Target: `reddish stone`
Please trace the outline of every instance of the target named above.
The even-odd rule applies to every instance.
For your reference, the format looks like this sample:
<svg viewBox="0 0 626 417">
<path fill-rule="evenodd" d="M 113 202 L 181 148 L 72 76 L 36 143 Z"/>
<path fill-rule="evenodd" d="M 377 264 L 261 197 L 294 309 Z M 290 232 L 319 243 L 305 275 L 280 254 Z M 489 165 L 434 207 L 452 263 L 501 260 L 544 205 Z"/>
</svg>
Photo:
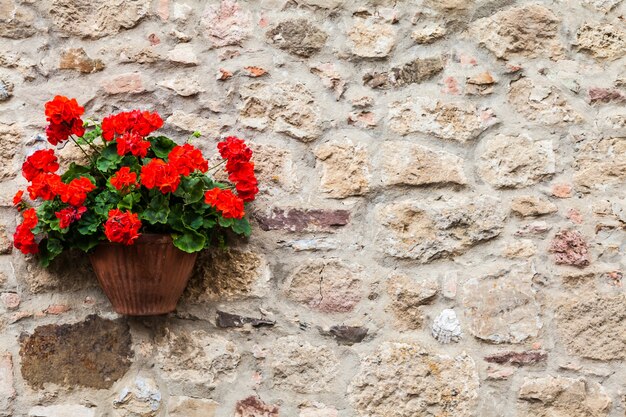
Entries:
<svg viewBox="0 0 626 417">
<path fill-rule="evenodd" d="M 7 292 L 5 293 L 0 294 L 0 299 L 7 310 L 14 310 L 18 308 L 20 304 L 20 297 L 17 293 Z"/>
<path fill-rule="evenodd" d="M 579 210 L 575 209 L 570 209 L 567 214 L 567 218 L 571 220 L 574 223 L 578 224 L 582 224 L 584 219 Z"/>
<path fill-rule="evenodd" d="M 243 400 L 237 401 L 235 409 L 235 417 L 279 417 L 279 407 L 275 405 L 266 403 L 256 396 L 251 396 Z"/>
<path fill-rule="evenodd" d="M 61 304 L 56 304 L 54 305 L 50 305 L 45 311 L 44 309 L 44 313 L 52 315 L 58 315 L 62 314 L 71 310 L 69 306 Z"/>
<path fill-rule="evenodd" d="M 159 0 L 157 6 L 157 14 L 163 21 L 167 21 L 169 17 L 169 0 Z"/>
<path fill-rule="evenodd" d="M 568 184 L 555 184 L 552 189 L 552 195 L 558 198 L 569 198 L 572 196 L 573 190 L 572 186 Z"/>
<path fill-rule="evenodd" d="M 233 76 L 232 72 L 226 70 L 222 68 L 219 69 L 219 73 L 217 79 L 217 80 L 224 81 L 232 77 Z"/>
<path fill-rule="evenodd" d="M 159 37 L 154 33 L 153 33 L 148 36 L 148 39 L 151 45 L 154 46 L 158 45 L 161 42 Z"/>
<path fill-rule="evenodd" d="M 367 111 L 358 111 L 356 112 L 351 112 L 348 117 L 348 124 L 356 126 L 360 128 L 371 128 L 377 126 L 377 121 L 373 112 Z"/>
<path fill-rule="evenodd" d="M 553 253 L 554 260 L 558 264 L 564 264 L 579 267 L 584 267 L 590 265 L 590 256 L 587 243 L 584 238 L 579 232 L 570 230 L 561 230 L 556 234 L 549 247 L 549 251 Z"/>
<path fill-rule="evenodd" d="M 622 102 L 626 100 L 626 96 L 623 92 L 618 89 L 614 88 L 591 88 L 588 90 L 589 102 L 593 104 L 600 102 L 604 103 L 615 102 Z"/>
<path fill-rule="evenodd" d="M 142 81 L 142 76 L 138 73 L 128 73 L 116 76 L 103 82 L 102 86 L 105 92 L 109 94 L 134 93 L 140 93 L 145 91 Z"/>
<path fill-rule="evenodd" d="M 444 84 L 445 86 L 443 90 L 443 92 L 449 94 L 456 95 L 460 94 L 460 92 L 458 88 L 458 84 L 455 78 L 453 77 L 446 77 L 444 80 Z"/>
<path fill-rule="evenodd" d="M 0 355 L 0 415 L 11 415 L 12 403 L 16 396 L 16 392 L 14 386 L 13 363 L 11 354 L 7 352 L 2 352 Z M 2 414 L 5 412 L 9 414 Z"/>
<path fill-rule="evenodd" d="M 253 78 L 257 78 L 267 74 L 266 70 L 260 67 L 254 66 L 248 66 L 243 68 L 246 72 L 246 75 Z"/>
<path fill-rule="evenodd" d="M 517 352 L 511 351 L 503 352 L 487 356 L 483 359 L 488 363 L 509 364 L 520 366 L 535 364 L 546 361 L 548 356 L 546 352 L 539 350 Z"/>
<path fill-rule="evenodd" d="M 286 230 L 294 232 L 329 231 L 337 227 L 344 226 L 349 223 L 350 213 L 348 210 L 305 209 L 291 208 L 274 208 L 269 216 L 257 214 L 255 217 L 259 224 L 262 230 Z"/>
<path fill-rule="evenodd" d="M 23 319 L 32 317 L 34 313 L 27 311 L 20 311 L 15 313 L 14 312 L 11 316 L 10 315 L 8 320 L 9 324 L 13 324 Z"/>
</svg>

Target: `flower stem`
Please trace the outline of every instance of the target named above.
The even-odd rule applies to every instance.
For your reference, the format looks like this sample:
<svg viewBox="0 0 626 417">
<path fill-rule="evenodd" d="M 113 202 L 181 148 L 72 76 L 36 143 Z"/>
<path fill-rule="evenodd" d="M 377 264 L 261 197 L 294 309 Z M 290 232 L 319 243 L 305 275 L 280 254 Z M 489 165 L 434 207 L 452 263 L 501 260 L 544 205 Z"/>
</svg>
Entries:
<svg viewBox="0 0 626 417">
<path fill-rule="evenodd" d="M 214 166 L 210 168 L 207 172 L 210 172 L 219 167 L 227 162 L 227 160 L 225 159 L 221 161 L 221 162 Z"/>
</svg>

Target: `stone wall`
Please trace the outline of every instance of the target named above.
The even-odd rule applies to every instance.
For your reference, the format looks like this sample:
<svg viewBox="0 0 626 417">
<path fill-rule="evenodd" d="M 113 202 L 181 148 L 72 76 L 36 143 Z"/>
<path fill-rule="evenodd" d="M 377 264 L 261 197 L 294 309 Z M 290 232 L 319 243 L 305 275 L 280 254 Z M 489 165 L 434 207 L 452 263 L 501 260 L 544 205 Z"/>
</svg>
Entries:
<svg viewBox="0 0 626 417">
<path fill-rule="evenodd" d="M 0 0 L 0 253 L 0 415 L 40 417 L 155 416 L 454 417 L 622 417 L 626 415 L 626 295 L 622 281 L 626 263 L 626 3 L 619 0 L 544 1 L 486 0 L 266 0 L 260 1 L 138 0 Z M 84 255 L 70 255 L 45 271 L 12 249 L 9 238 L 18 220 L 9 200 L 24 183 L 18 172 L 26 154 L 45 144 L 43 106 L 55 93 L 77 98 L 94 115 L 135 108 L 156 110 L 167 119 L 166 133 L 182 143 L 195 129 L 205 134 L 194 143 L 212 153 L 220 135 L 237 134 L 252 142 L 263 193 L 250 209 L 255 229 L 249 242 L 234 242 L 231 251 L 204 253 L 175 315 L 134 320 L 117 316 L 98 287 Z M 69 145 L 62 153 L 66 163 L 80 156 Z"/>
</svg>

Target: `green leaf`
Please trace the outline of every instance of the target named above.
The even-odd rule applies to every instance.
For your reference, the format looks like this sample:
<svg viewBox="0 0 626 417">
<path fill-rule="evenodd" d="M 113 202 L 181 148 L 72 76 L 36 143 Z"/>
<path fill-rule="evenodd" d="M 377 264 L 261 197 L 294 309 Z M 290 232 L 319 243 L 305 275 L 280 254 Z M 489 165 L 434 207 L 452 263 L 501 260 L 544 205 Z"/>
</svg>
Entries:
<svg viewBox="0 0 626 417">
<path fill-rule="evenodd" d="M 102 172 L 106 173 L 117 168 L 118 165 L 122 160 L 124 158 L 117 153 L 117 143 L 112 143 L 102 150 L 100 155 L 97 160 L 96 163 L 97 168 Z"/>
<path fill-rule="evenodd" d="M 158 158 L 164 159 L 168 156 L 170 152 L 176 145 L 176 143 L 170 139 L 164 136 L 159 136 L 157 137 L 149 137 L 148 139 L 151 143 L 151 149 Z"/>
<path fill-rule="evenodd" d="M 39 244 L 39 257 L 41 265 L 45 267 L 48 267 L 51 261 L 63 252 L 63 247 L 61 241 L 55 238 L 48 238 L 43 240 Z"/>
<path fill-rule="evenodd" d="M 90 168 L 72 162 L 67 170 L 61 177 L 63 181 L 67 183 L 74 179 L 86 176 L 92 180 L 95 183 L 90 175 L 88 175 L 90 172 Z"/>
<path fill-rule="evenodd" d="M 246 237 L 250 236 L 251 232 L 251 227 L 249 223 L 248 219 L 244 218 L 240 219 L 235 219 L 233 222 L 232 229 L 235 233 L 246 236 Z"/>
<path fill-rule="evenodd" d="M 73 241 L 73 246 L 85 252 L 87 252 L 98 245 L 100 241 L 96 235 L 90 235 L 88 236 L 81 236 Z"/>
<path fill-rule="evenodd" d="M 141 198 L 141 194 L 136 192 L 133 192 L 128 194 L 121 199 L 117 206 L 120 210 L 132 210 L 133 206 L 139 202 L 140 202 Z"/>
<path fill-rule="evenodd" d="M 160 223 L 161 224 L 167 224 L 168 216 L 170 212 L 169 205 L 169 195 L 165 195 L 158 193 L 153 197 L 145 211 L 140 215 L 142 219 L 147 221 L 153 225 Z"/>
<path fill-rule="evenodd" d="M 185 204 L 191 204 L 195 203 L 199 201 L 203 198 L 205 189 L 203 180 L 199 177 L 195 177 L 183 177 L 179 186 L 174 194 L 178 197 L 183 197 Z"/>
<path fill-rule="evenodd" d="M 168 225 L 173 229 L 177 231 L 181 232 L 185 231 L 187 227 L 185 225 L 182 220 L 183 214 L 183 209 L 181 205 L 174 205 L 171 209 L 170 213 L 168 217 Z"/>
<path fill-rule="evenodd" d="M 218 224 L 223 227 L 226 228 L 230 227 L 233 225 L 234 221 L 234 219 L 230 218 L 227 219 L 221 216 L 218 216 Z"/>
<path fill-rule="evenodd" d="M 93 143 L 95 139 L 101 136 L 102 132 L 101 126 L 96 124 L 94 127 L 94 129 L 87 132 L 83 135 L 84 136 L 76 141 L 80 144 L 85 143 Z M 89 127 L 89 123 L 86 121 L 84 125 Z"/>
<path fill-rule="evenodd" d="M 173 241 L 174 245 L 181 250 L 185 252 L 191 253 L 200 251 L 205 247 L 206 241 L 206 237 L 201 234 L 191 230 L 189 230 L 180 235 L 175 235 Z"/>
<path fill-rule="evenodd" d="M 108 217 L 108 213 L 111 209 L 115 207 L 119 200 L 119 197 L 116 193 L 106 190 L 96 196 L 95 201 L 94 212 L 98 215 L 102 217 Z"/>
<path fill-rule="evenodd" d="M 203 216 L 197 213 L 193 212 L 186 212 L 183 216 L 182 221 L 185 226 L 192 229 L 197 230 L 204 225 L 204 221 Z"/>
<path fill-rule="evenodd" d="M 100 224 L 100 219 L 92 213 L 88 212 L 83 215 L 79 221 L 77 231 L 82 235 L 90 235 L 96 233 Z"/>
</svg>

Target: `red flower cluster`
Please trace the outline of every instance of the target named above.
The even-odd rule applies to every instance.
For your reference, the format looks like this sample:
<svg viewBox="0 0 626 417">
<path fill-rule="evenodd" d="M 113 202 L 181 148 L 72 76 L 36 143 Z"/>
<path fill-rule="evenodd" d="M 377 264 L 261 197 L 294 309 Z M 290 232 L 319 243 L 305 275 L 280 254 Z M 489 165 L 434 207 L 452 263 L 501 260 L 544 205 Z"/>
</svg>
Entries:
<svg viewBox="0 0 626 417">
<path fill-rule="evenodd" d="M 22 224 L 18 225 L 13 239 L 14 241 L 14 246 L 24 254 L 33 254 L 38 253 L 38 245 L 35 240 L 35 236 L 32 231 L 37 225 L 38 219 L 34 208 L 29 208 L 23 212 L 23 220 Z"/>
<path fill-rule="evenodd" d="M 40 198 L 44 200 L 53 200 L 56 196 L 61 194 L 64 190 L 66 185 L 62 181 L 59 175 L 52 173 L 42 173 L 33 180 L 31 185 L 27 187 L 30 197 L 33 200 Z"/>
<path fill-rule="evenodd" d="M 116 138 L 118 154 L 123 156 L 129 153 L 135 156 L 141 157 L 145 157 L 150 146 L 150 142 L 144 139 L 149 134 L 158 129 L 163 125 L 163 119 L 156 113 L 151 113 L 147 111 L 134 110 L 129 112 L 124 112 L 109 116 L 103 119 L 102 124 L 102 136 L 104 140 L 110 141 Z"/>
<path fill-rule="evenodd" d="M 204 173 L 208 171 L 208 161 L 203 156 L 200 150 L 189 144 L 184 144 L 186 145 L 174 147 L 168 156 L 169 163 L 175 167 L 179 174 L 186 176 L 197 170 Z"/>
<path fill-rule="evenodd" d="M 84 108 L 78 105 L 76 99 L 71 99 L 61 96 L 55 96 L 53 100 L 45 103 L 45 114 L 49 123 L 46 129 L 48 141 L 54 146 L 68 139 L 70 135 L 74 134 L 80 137 L 84 135 L 85 131 L 82 121 L 80 117 L 84 112 Z"/>
<path fill-rule="evenodd" d="M 129 167 L 123 167 L 115 173 L 110 179 L 110 183 L 119 191 L 129 188 L 136 185 L 137 178 L 137 174 L 131 171 Z"/>
<path fill-rule="evenodd" d="M 62 201 L 76 207 L 82 206 L 87 198 L 87 194 L 95 189 L 96 187 L 91 181 L 91 180 L 85 177 L 73 179 L 69 184 L 63 184 L 65 185 L 61 190 L 60 196 Z"/>
<path fill-rule="evenodd" d="M 54 154 L 54 150 L 38 150 L 27 158 L 22 167 L 22 174 L 26 180 L 31 181 L 35 179 L 41 173 L 55 173 L 59 168 L 57 157 Z"/>
<path fill-rule="evenodd" d="M 151 160 L 148 164 L 144 165 L 141 170 L 141 184 L 149 189 L 157 188 L 164 194 L 171 192 L 175 192 L 180 183 L 180 176 L 176 168 L 172 165 L 160 159 L 156 158 Z"/>
<path fill-rule="evenodd" d="M 17 207 L 18 211 L 20 212 L 23 201 L 24 190 L 20 190 L 18 191 L 17 191 L 13 198 L 13 205 Z"/>
<path fill-rule="evenodd" d="M 60 221 L 58 226 L 62 229 L 69 227 L 74 221 L 78 221 L 87 210 L 84 206 L 77 208 L 70 206 L 55 213 L 55 215 Z"/>
<path fill-rule="evenodd" d="M 250 160 L 252 156 L 252 151 L 246 146 L 244 141 L 235 137 L 228 137 L 223 141 L 217 144 L 221 157 L 227 160 L 226 169 L 229 174 L 229 178 L 235 185 L 239 197 L 245 202 L 253 201 L 258 191 L 258 183 L 254 173 L 254 165 Z"/>
<path fill-rule="evenodd" d="M 205 203 L 215 207 L 221 213 L 224 218 L 242 219 L 244 215 L 244 201 L 227 189 L 213 188 L 205 193 Z"/>
<path fill-rule="evenodd" d="M 114 209 L 109 211 L 107 220 L 104 225 L 105 235 L 109 241 L 126 245 L 132 245 L 139 236 L 140 236 L 139 231 L 142 225 L 137 214 L 134 214 L 129 211 L 124 212 L 118 209 Z"/>
</svg>

